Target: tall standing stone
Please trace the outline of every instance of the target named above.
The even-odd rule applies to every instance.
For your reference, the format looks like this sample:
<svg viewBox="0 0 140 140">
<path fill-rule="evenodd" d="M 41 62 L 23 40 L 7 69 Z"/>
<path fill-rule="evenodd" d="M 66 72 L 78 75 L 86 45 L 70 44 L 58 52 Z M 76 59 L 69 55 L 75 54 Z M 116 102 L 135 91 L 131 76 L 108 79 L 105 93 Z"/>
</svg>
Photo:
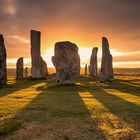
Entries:
<svg viewBox="0 0 140 140">
<path fill-rule="evenodd" d="M 32 78 L 38 79 L 42 78 L 46 78 L 48 75 L 48 71 L 46 62 L 45 62 L 41 56 L 40 47 L 41 39 L 40 41 L 41 36 L 41 32 L 39 31 L 31 30 L 31 54 L 32 64 L 32 68 L 31 72 L 32 74 Z"/>
<path fill-rule="evenodd" d="M 42 78 L 46 78 L 48 75 L 48 70 L 46 62 L 44 61 L 42 57 L 40 57 L 40 74 Z"/>
<path fill-rule="evenodd" d="M 71 84 L 75 83 L 75 81 L 80 75 L 80 58 L 78 53 L 78 49 L 77 45 L 67 41 L 63 41 L 65 42 L 59 42 L 55 44 L 55 54 L 52 58 L 52 61 L 56 69 L 57 81 L 61 84 Z"/>
<path fill-rule="evenodd" d="M 24 73 L 25 77 L 28 77 L 28 67 L 26 67 L 24 72 L 25 74 Z"/>
<path fill-rule="evenodd" d="M 23 78 L 24 69 L 23 58 L 24 57 L 20 57 L 17 61 L 16 66 L 16 79 L 20 79 Z"/>
<path fill-rule="evenodd" d="M 0 85 L 7 84 L 7 73 L 6 60 L 7 56 L 6 52 L 6 48 L 5 48 L 3 35 L 0 35 Z"/>
<path fill-rule="evenodd" d="M 90 60 L 89 73 L 89 74 L 93 76 L 97 76 L 98 75 L 97 68 L 97 56 L 98 48 L 96 47 L 92 49 L 92 52 Z"/>
<path fill-rule="evenodd" d="M 85 68 L 85 75 L 87 75 L 87 73 L 88 67 L 86 63 Z"/>
<path fill-rule="evenodd" d="M 111 73 L 113 74 L 112 58 L 112 57 L 111 53 L 110 55 L 109 44 L 107 38 L 103 37 L 102 40 L 102 60 L 101 64 L 100 79 L 101 81 L 105 81 L 109 80 Z"/>
<path fill-rule="evenodd" d="M 113 72 L 114 74 L 113 69 L 113 58 L 111 54 L 110 53 L 109 60 L 109 78 L 113 78 L 114 75 Z"/>
</svg>

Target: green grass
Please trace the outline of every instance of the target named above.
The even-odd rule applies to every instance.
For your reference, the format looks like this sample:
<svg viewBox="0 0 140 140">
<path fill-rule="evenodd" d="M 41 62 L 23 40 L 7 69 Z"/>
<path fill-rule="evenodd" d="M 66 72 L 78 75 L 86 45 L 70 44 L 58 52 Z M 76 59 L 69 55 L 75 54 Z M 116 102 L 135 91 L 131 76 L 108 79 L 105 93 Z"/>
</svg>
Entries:
<svg viewBox="0 0 140 140">
<path fill-rule="evenodd" d="M 53 81 L 37 80 L 39 81 L 24 79 L 16 82 L 13 78 L 9 78 L 8 85 L 0 89 L 0 139 L 5 140 L 25 140 L 29 139 L 34 140 L 38 139 L 59 140 L 107 140 L 105 139 L 114 140 L 140 140 L 140 77 L 130 76 L 118 76 L 113 79 L 109 82 L 105 84 L 103 83 L 99 83 L 97 79 L 93 79 L 92 77 L 86 77 L 82 76 L 77 82 L 76 85 L 72 85 L 62 86 L 58 85 Z"/>
</svg>

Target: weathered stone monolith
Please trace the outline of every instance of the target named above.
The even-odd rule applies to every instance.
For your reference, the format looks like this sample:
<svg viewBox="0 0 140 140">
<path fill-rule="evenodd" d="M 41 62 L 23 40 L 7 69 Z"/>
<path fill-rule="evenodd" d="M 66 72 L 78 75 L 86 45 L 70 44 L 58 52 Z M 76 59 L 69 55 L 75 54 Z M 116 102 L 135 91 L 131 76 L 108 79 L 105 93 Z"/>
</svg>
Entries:
<svg viewBox="0 0 140 140">
<path fill-rule="evenodd" d="M 85 75 L 87 75 L 87 73 L 88 67 L 86 63 L 85 68 Z"/>
<path fill-rule="evenodd" d="M 113 72 L 114 74 L 113 69 L 113 58 L 111 54 L 110 53 L 109 60 L 109 78 L 113 78 L 114 75 Z"/>
<path fill-rule="evenodd" d="M 17 61 L 16 66 L 16 79 L 20 79 L 23 78 L 24 69 L 23 58 L 24 57 L 20 57 Z"/>
<path fill-rule="evenodd" d="M 41 32 L 39 31 L 31 30 L 31 52 L 32 64 L 32 68 L 31 72 L 32 74 L 32 78 L 38 79 L 42 78 L 46 78 L 48 75 L 48 71 L 46 62 L 45 62 L 41 56 L 40 50 L 40 46 L 41 40 L 40 41 L 41 36 Z"/>
<path fill-rule="evenodd" d="M 97 56 L 98 48 L 96 47 L 92 49 L 92 53 L 90 59 L 89 73 L 91 76 L 97 76 L 98 75 L 97 68 Z"/>
<path fill-rule="evenodd" d="M 107 38 L 103 37 L 102 40 L 102 58 L 101 67 L 100 76 L 100 80 L 103 82 L 109 80 L 110 77 L 113 77 L 113 72 L 112 59 L 112 55 L 110 54 L 109 45 Z"/>
<path fill-rule="evenodd" d="M 78 53 L 78 49 L 77 45 L 67 41 L 63 41 L 65 42 L 59 42 L 55 44 L 55 54 L 52 58 L 52 61 L 56 69 L 57 81 L 61 84 L 74 84 L 76 79 L 80 76 L 80 58 Z"/>
<path fill-rule="evenodd" d="M 24 71 L 24 76 L 27 77 L 28 77 L 28 67 L 26 67 Z"/>
<path fill-rule="evenodd" d="M 5 48 L 3 35 L 0 34 L 0 86 L 4 84 L 7 84 L 7 73 L 6 60 L 7 56 L 6 52 L 6 48 Z"/>
<path fill-rule="evenodd" d="M 42 78 L 47 78 L 48 74 L 48 70 L 46 62 L 44 61 L 42 57 L 40 57 L 40 73 L 42 76 Z"/>
</svg>

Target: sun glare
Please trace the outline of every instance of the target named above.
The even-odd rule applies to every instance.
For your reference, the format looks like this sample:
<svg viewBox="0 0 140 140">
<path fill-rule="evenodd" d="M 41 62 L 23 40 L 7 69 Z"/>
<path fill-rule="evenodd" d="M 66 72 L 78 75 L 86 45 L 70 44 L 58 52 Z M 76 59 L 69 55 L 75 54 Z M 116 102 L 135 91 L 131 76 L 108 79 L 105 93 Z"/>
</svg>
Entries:
<svg viewBox="0 0 140 140">
<path fill-rule="evenodd" d="M 79 50 L 80 59 L 81 63 L 81 67 L 84 67 L 86 63 L 87 64 L 89 65 L 90 61 L 91 54 L 92 52 L 92 48 L 88 48 L 80 47 Z M 43 58 L 46 62 L 48 67 L 52 68 L 53 67 L 54 67 L 52 62 L 51 59 L 54 54 L 54 48 L 50 48 L 46 49 L 42 55 Z M 114 67 L 136 67 L 136 65 L 140 65 L 140 61 L 133 61 L 131 62 L 113 62 Z M 129 55 L 130 53 L 125 52 L 125 53 L 117 51 L 118 50 L 112 49 L 110 50 L 112 55 L 115 56 Z M 7 59 L 8 67 L 14 67 L 16 66 L 17 58 L 12 58 L 14 59 Z M 102 66 L 101 65 L 102 50 L 100 48 L 98 51 L 98 67 Z M 24 58 L 24 66 L 30 67 L 31 65 L 31 59 L 29 58 Z"/>
</svg>

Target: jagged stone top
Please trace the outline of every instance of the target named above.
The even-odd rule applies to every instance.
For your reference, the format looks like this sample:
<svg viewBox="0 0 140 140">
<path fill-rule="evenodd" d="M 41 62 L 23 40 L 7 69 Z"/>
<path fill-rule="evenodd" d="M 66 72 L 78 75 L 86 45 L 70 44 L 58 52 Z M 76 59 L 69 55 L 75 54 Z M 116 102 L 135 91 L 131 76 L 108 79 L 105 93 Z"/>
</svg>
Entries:
<svg viewBox="0 0 140 140">
<path fill-rule="evenodd" d="M 78 52 L 78 48 L 76 44 L 72 43 L 69 41 L 64 41 L 60 42 L 57 42 L 55 45 L 55 51 L 63 49 L 69 49 L 75 52 Z"/>
</svg>

